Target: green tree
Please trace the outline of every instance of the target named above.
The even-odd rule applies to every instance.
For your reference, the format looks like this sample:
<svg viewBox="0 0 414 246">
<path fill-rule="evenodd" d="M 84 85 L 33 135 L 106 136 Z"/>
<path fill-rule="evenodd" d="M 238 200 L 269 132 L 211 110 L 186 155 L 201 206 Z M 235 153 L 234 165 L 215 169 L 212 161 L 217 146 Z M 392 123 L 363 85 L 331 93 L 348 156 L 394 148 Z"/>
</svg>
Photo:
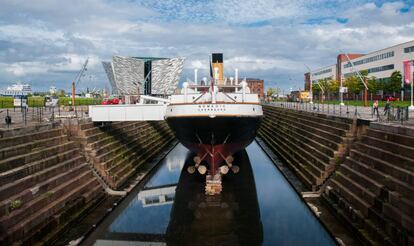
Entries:
<svg viewBox="0 0 414 246">
<path fill-rule="evenodd" d="M 57 95 L 60 97 L 65 97 L 66 95 L 65 90 L 61 89 L 57 92 Z"/>
<path fill-rule="evenodd" d="M 371 102 L 373 98 L 373 95 L 377 93 L 379 85 L 375 76 L 371 76 L 367 81 L 367 84 L 371 99 L 370 97 Z"/>
<path fill-rule="evenodd" d="M 351 76 L 347 78 L 346 77 L 345 84 L 348 88 L 348 93 L 353 94 L 356 99 L 356 95 L 360 93 L 363 88 L 363 85 L 359 79 L 355 76 Z"/>
<path fill-rule="evenodd" d="M 394 71 L 391 75 L 389 80 L 388 83 L 385 84 L 385 90 L 390 93 L 393 93 L 393 96 L 395 96 L 395 93 L 400 91 L 401 87 L 402 80 L 402 76 L 400 72 L 401 71 Z"/>
<path fill-rule="evenodd" d="M 273 88 L 268 88 L 267 92 L 267 96 L 270 97 L 272 97 L 275 93 L 276 95 L 276 90 Z"/>
<path fill-rule="evenodd" d="M 330 100 L 332 99 L 331 96 L 337 94 L 339 91 L 340 83 L 339 81 L 330 79 L 330 80 L 327 81 L 327 86 L 328 100 Z"/>
</svg>

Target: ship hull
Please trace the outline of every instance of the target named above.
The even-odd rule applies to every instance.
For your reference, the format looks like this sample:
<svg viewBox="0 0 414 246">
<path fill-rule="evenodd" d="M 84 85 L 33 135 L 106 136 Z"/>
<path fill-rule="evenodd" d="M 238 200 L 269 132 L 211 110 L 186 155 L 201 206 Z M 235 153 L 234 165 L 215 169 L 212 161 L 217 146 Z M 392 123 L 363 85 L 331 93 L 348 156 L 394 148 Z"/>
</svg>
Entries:
<svg viewBox="0 0 414 246">
<path fill-rule="evenodd" d="M 170 117 L 166 119 L 168 124 L 175 133 L 176 137 L 183 145 L 196 154 L 209 165 L 209 169 L 210 173 L 214 174 L 222 163 L 230 156 L 243 149 L 253 141 L 256 135 L 260 123 L 261 117 L 237 116 L 217 116 L 213 118 L 206 116 L 187 116 L 185 117 Z"/>
</svg>

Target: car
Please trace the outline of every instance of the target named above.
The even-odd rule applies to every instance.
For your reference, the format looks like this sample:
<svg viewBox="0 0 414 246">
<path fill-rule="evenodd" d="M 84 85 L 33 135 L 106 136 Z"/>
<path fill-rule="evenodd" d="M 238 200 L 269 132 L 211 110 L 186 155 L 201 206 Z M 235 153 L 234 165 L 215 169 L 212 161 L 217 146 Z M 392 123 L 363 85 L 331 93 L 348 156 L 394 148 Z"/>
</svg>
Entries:
<svg viewBox="0 0 414 246">
<path fill-rule="evenodd" d="M 396 98 L 392 96 L 385 96 L 383 99 L 383 101 L 388 101 L 386 100 L 393 101 L 398 101 L 398 98 Z"/>
</svg>

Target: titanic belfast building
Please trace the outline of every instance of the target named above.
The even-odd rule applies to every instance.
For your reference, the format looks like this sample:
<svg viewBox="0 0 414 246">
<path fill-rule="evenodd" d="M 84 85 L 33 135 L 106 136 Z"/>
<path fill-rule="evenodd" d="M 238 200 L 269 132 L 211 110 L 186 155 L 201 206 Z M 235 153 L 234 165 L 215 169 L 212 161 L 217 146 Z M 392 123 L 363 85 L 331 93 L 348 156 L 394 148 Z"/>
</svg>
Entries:
<svg viewBox="0 0 414 246">
<path fill-rule="evenodd" d="M 172 94 L 177 87 L 183 67 L 184 62 L 184 58 L 165 58 L 143 57 L 131 57 L 113 56 L 112 61 L 110 62 L 102 62 L 104 68 L 112 88 L 112 94 L 125 95 L 137 95 L 141 94 L 150 95 L 159 95 Z"/>
</svg>

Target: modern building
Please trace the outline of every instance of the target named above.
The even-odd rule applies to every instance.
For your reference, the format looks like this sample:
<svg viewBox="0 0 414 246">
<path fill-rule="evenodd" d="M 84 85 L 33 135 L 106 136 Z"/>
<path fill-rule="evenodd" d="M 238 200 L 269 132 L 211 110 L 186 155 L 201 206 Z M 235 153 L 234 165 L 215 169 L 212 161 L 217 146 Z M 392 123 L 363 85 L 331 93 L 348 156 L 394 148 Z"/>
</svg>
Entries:
<svg viewBox="0 0 414 246">
<path fill-rule="evenodd" d="M 136 95 L 140 94 L 153 95 L 157 95 L 172 94 L 177 86 L 182 72 L 184 62 L 184 58 L 166 58 L 144 57 L 131 57 L 113 56 L 112 62 L 102 62 L 105 71 L 111 86 L 113 94 L 124 95 Z"/>
<path fill-rule="evenodd" d="M 312 70 L 311 76 L 307 73 L 304 74 L 305 78 L 305 88 L 309 89 L 310 77 L 312 78 L 313 83 L 325 78 L 331 78 L 339 81 L 355 74 L 356 71 L 362 71 L 366 70 L 368 73 L 368 77 L 375 76 L 376 79 L 387 80 L 394 71 L 400 71 L 403 76 L 407 72 L 412 74 L 412 69 L 407 69 L 411 71 L 404 71 L 404 62 L 410 61 L 414 61 L 414 40 L 366 54 L 348 54 L 349 59 L 353 63 L 354 68 L 348 60 L 345 54 L 339 54 L 337 57 L 337 63 L 333 65 L 328 66 Z"/>
</svg>

